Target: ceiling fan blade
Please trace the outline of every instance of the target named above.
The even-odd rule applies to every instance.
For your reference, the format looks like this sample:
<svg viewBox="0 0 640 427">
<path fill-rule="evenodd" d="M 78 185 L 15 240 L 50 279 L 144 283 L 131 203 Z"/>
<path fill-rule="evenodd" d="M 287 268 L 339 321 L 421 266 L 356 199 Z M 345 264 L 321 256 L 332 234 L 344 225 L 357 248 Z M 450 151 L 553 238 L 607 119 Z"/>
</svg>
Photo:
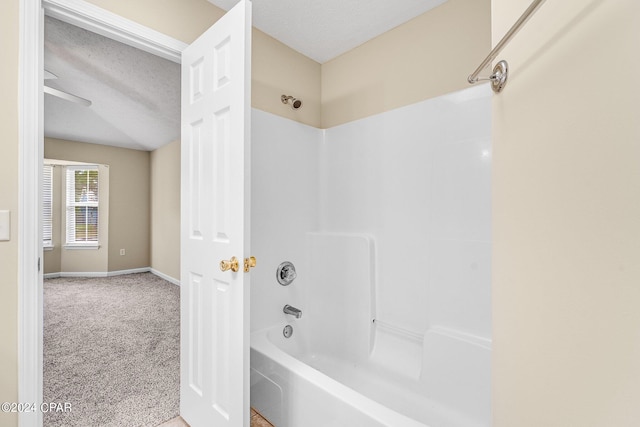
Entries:
<svg viewBox="0 0 640 427">
<path fill-rule="evenodd" d="M 45 69 L 44 72 L 44 80 L 50 80 L 59 78 L 56 75 Z"/>
<path fill-rule="evenodd" d="M 83 105 L 88 107 L 92 105 L 91 101 L 56 89 L 47 86 L 43 86 L 44 93 L 61 98 L 62 99 Z"/>
</svg>

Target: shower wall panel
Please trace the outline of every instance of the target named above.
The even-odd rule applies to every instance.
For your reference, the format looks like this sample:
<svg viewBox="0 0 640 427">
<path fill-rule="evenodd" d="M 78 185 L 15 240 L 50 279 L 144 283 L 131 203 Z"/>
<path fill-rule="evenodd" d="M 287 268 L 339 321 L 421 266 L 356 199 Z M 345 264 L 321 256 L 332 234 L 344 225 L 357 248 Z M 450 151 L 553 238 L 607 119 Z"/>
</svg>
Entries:
<svg viewBox="0 0 640 427">
<path fill-rule="evenodd" d="M 285 304 L 295 305 L 300 303 L 304 287 L 310 284 L 309 274 L 306 270 L 306 232 L 318 230 L 318 152 L 322 135 L 322 130 L 258 110 L 253 108 L 252 112 L 251 229 L 251 252 L 257 259 L 257 266 L 251 272 L 251 330 L 257 330 L 285 320 L 285 314 L 281 311 Z M 276 280 L 276 269 L 282 261 L 292 261 L 297 268 L 298 278 L 290 285 L 284 288 Z"/>
<path fill-rule="evenodd" d="M 258 267 L 252 271 L 252 331 L 286 320 L 281 308 L 287 303 L 305 310 L 305 287 L 311 285 L 309 252 L 305 245 L 305 232 L 356 233 L 371 236 L 375 244 L 375 316 L 377 321 L 420 337 L 435 326 L 490 339 L 491 190 L 490 89 L 486 85 L 467 89 L 329 129 L 321 130 L 254 109 L 252 131 L 252 254 L 258 258 Z M 274 275 L 278 264 L 284 260 L 293 262 L 298 270 L 298 278 L 288 287 L 279 286 Z"/>
<path fill-rule="evenodd" d="M 326 130 L 322 147 L 319 188 L 321 209 L 320 226 L 322 231 L 360 233 L 374 236 L 376 247 L 376 320 L 422 336 L 429 327 L 436 326 L 490 338 L 491 168 L 491 92 L 487 85 L 456 92 Z"/>
</svg>

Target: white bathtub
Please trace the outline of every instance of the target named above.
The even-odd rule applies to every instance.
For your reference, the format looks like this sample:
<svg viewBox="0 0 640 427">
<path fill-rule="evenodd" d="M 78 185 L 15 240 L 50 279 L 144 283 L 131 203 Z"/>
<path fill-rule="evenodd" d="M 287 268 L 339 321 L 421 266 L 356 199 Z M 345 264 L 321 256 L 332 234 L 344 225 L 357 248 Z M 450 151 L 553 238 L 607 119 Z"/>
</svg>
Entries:
<svg viewBox="0 0 640 427">
<path fill-rule="evenodd" d="M 421 337 L 379 322 L 372 327 L 374 342 L 367 357 L 356 360 L 348 356 L 349 351 L 339 352 L 340 359 L 322 351 L 332 346 L 310 341 L 304 318 L 288 322 L 294 327 L 293 337 L 285 338 L 282 333 L 285 323 L 251 334 L 251 405 L 277 427 L 383 426 L 402 427 L 490 427 L 490 341 L 440 328 L 433 328 Z"/>
</svg>

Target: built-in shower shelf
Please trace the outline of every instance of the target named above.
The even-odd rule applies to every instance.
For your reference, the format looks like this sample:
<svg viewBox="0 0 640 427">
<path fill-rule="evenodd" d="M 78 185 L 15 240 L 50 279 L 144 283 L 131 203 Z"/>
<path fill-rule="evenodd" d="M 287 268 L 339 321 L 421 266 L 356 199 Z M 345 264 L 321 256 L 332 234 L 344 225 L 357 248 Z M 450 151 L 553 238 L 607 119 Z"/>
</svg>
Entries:
<svg viewBox="0 0 640 427">
<path fill-rule="evenodd" d="M 380 319 L 374 319 L 373 322 L 378 330 L 384 331 L 404 338 L 417 343 L 422 343 L 425 335 L 420 333 L 398 326 L 388 322 L 379 320 Z"/>
<path fill-rule="evenodd" d="M 492 340 L 484 337 L 449 328 L 444 327 L 440 326 L 435 326 L 428 329 L 427 333 L 433 333 L 445 336 L 452 338 L 490 350 L 492 346 Z"/>
</svg>

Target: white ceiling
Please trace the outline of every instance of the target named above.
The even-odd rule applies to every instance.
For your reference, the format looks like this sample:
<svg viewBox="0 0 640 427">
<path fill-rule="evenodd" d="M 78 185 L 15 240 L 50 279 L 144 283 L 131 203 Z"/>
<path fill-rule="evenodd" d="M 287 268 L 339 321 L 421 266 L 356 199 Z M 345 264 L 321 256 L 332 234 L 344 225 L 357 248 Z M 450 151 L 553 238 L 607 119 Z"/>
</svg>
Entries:
<svg viewBox="0 0 640 427">
<path fill-rule="evenodd" d="M 253 25 L 288 46 L 320 63 L 324 63 L 397 26 L 445 2 L 447 0 L 253 0 Z M 239 0 L 208 0 L 213 4 L 227 11 Z"/>
<path fill-rule="evenodd" d="M 180 134 L 180 65 L 47 16 L 45 22 L 44 59 L 45 69 L 58 76 L 56 80 L 46 80 L 46 85 L 92 101 L 92 105 L 87 107 L 45 94 L 44 125 L 45 136 L 49 137 L 151 151 L 179 138 Z"/>
</svg>

